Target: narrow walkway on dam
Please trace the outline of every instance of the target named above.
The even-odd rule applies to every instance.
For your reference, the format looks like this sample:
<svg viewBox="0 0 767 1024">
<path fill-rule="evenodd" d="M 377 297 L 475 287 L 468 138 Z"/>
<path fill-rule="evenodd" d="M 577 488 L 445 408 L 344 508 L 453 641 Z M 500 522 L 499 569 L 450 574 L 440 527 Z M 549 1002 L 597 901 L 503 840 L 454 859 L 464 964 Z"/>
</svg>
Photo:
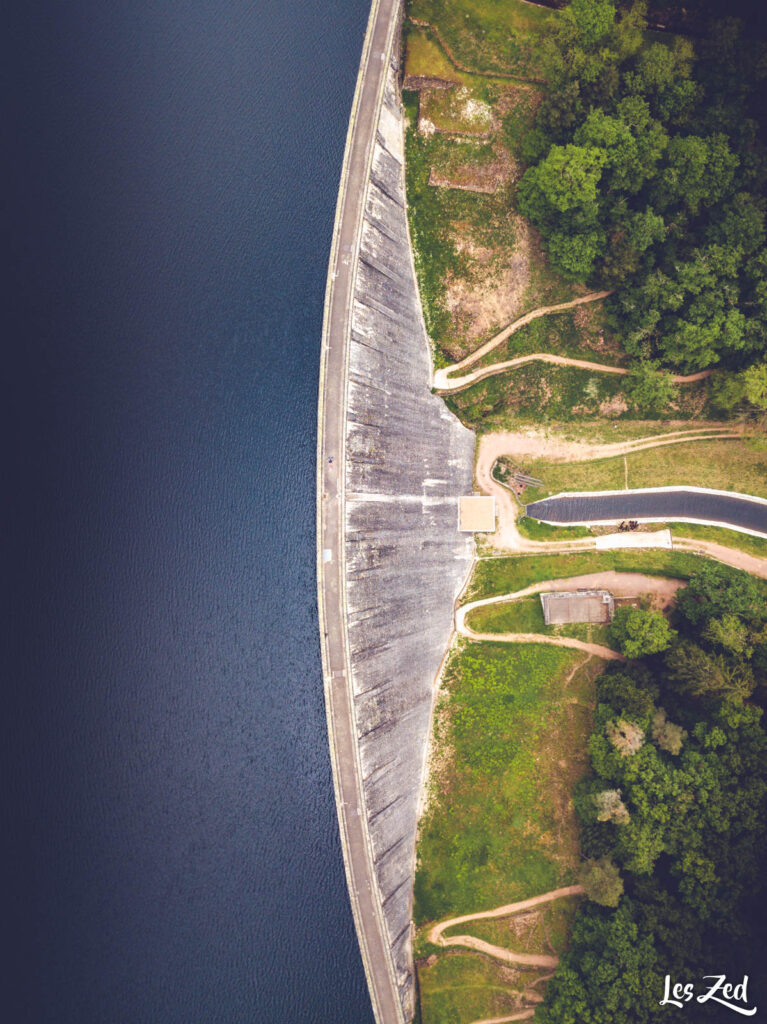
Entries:
<svg viewBox="0 0 767 1024">
<path fill-rule="evenodd" d="M 630 520 L 638 522 L 669 521 L 689 521 L 740 530 L 767 536 L 767 500 L 751 496 L 691 487 L 681 487 L 607 492 L 562 494 L 538 501 L 527 506 L 526 515 L 543 522 L 562 525 L 613 523 Z"/>
</svg>

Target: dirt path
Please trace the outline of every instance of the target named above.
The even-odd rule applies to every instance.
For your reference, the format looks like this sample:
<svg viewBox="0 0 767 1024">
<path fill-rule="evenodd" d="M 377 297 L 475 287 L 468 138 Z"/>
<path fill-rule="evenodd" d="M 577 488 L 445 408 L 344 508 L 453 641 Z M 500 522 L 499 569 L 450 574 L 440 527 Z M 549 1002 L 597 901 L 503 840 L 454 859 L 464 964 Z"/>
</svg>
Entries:
<svg viewBox="0 0 767 1024">
<path fill-rule="evenodd" d="M 488 377 L 499 374 L 513 368 L 532 362 L 542 362 L 557 365 L 575 367 L 591 371 L 619 375 L 625 375 L 629 372 L 627 368 L 546 353 L 535 353 L 518 357 L 478 369 L 465 375 L 447 378 L 446 374 L 456 369 L 459 364 L 444 370 L 436 371 L 434 375 L 434 387 L 442 394 L 458 392 Z M 714 371 L 709 369 L 690 375 L 672 375 L 673 382 L 679 384 L 688 384 L 708 378 Z"/>
<path fill-rule="evenodd" d="M 494 633 L 486 634 L 473 632 L 468 626 L 459 631 L 463 636 L 476 641 L 522 643 L 539 643 L 579 650 L 591 655 L 607 660 L 625 660 L 624 656 L 608 647 L 570 637 L 531 633 Z"/>
<path fill-rule="evenodd" d="M 515 320 L 465 358 L 452 366 L 434 372 L 433 386 L 439 390 L 457 390 L 455 383 L 463 378 L 452 378 L 448 376 L 472 365 L 501 344 L 522 327 L 539 317 L 569 309 L 582 304 L 597 301 L 610 295 L 610 290 L 591 293 L 557 305 L 540 307 Z M 526 361 L 534 357 L 521 357 Z"/>
<path fill-rule="evenodd" d="M 767 578 L 767 557 L 754 556 L 737 549 L 711 541 L 683 538 L 675 538 L 673 542 L 674 548 L 704 554 L 724 563 L 762 578 Z"/>
<path fill-rule="evenodd" d="M 594 549 L 594 539 L 553 542 L 532 541 L 521 536 L 516 523 L 519 507 L 512 493 L 493 478 L 491 472 L 496 459 L 503 455 L 515 458 L 541 458 L 564 462 L 580 462 L 621 456 L 652 448 L 695 441 L 739 439 L 744 433 L 729 427 L 702 427 L 613 443 L 598 443 L 564 440 L 534 432 L 496 432 L 483 435 L 479 439 L 475 477 L 479 491 L 495 496 L 498 519 L 497 529 L 489 540 L 493 546 L 514 551 L 558 552 Z"/>
<path fill-rule="evenodd" d="M 492 910 L 456 917 L 436 924 L 428 932 L 428 941 L 441 946 L 461 945 L 482 952 L 511 964 L 518 964 L 541 967 L 555 967 L 558 962 L 558 957 L 543 955 L 516 953 L 469 936 L 444 936 L 443 932 L 449 928 L 472 921 L 511 916 L 515 914 L 563 897 L 582 894 L 584 890 L 581 885 L 570 885 L 532 898 L 507 905 Z"/>
<path fill-rule="evenodd" d="M 529 1008 L 509 1016 L 484 1019 L 472 1022 L 470 1024 L 507 1024 L 507 1022 L 511 1022 L 529 1019 L 535 1015 L 535 1008 Z"/>
<path fill-rule="evenodd" d="M 518 591 L 467 602 L 456 610 L 456 630 L 462 632 L 468 628 L 465 623 L 466 616 L 476 608 L 515 601 L 544 592 L 578 589 L 608 589 L 617 597 L 635 597 L 642 594 L 651 594 L 663 603 L 673 599 L 677 591 L 684 583 L 680 580 L 632 572 L 620 572 L 613 570 L 590 573 L 538 582 Z"/>
<path fill-rule="evenodd" d="M 539 582 L 515 592 L 469 602 L 456 610 L 456 631 L 461 635 L 476 641 L 507 642 L 535 642 L 576 649 L 607 660 L 625 660 L 621 654 L 603 645 L 578 640 L 574 638 L 530 633 L 479 633 L 471 629 L 466 622 L 468 614 L 478 608 L 498 604 L 510 603 L 546 591 L 601 588 L 609 589 L 615 597 L 635 597 L 641 594 L 651 594 L 659 603 L 664 604 L 673 599 L 678 589 L 683 585 L 683 581 L 637 573 L 620 573 L 613 570 Z"/>
</svg>

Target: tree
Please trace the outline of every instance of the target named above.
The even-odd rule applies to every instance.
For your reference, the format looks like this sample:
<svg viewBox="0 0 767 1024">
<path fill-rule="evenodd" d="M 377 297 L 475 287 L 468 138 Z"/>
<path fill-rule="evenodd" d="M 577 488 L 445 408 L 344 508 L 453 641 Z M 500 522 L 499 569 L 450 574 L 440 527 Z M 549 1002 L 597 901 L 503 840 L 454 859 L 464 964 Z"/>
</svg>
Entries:
<svg viewBox="0 0 767 1024">
<path fill-rule="evenodd" d="M 663 708 L 658 708 L 652 718 L 652 737 L 660 749 L 666 750 L 673 755 L 678 755 L 687 736 L 686 732 L 681 726 L 673 724 L 669 721 Z"/>
<path fill-rule="evenodd" d="M 649 688 L 640 686 L 624 672 L 606 672 L 597 679 L 597 693 L 598 701 L 607 705 L 619 716 L 635 722 L 641 722 L 649 719 L 654 710 L 654 699 L 657 695 L 657 687 Z"/>
<path fill-rule="evenodd" d="M 609 741 L 622 756 L 627 757 L 639 751 L 644 744 L 645 735 L 643 729 L 635 723 L 622 719 L 615 721 L 608 722 L 606 728 L 606 734 Z"/>
<path fill-rule="evenodd" d="M 736 615 L 748 624 L 758 626 L 767 621 L 767 598 L 763 583 L 747 573 L 711 561 L 705 563 L 692 577 L 687 586 L 678 592 L 676 606 L 687 621 L 696 627 L 704 627 L 708 620 L 728 612 Z"/>
<path fill-rule="evenodd" d="M 611 29 L 615 19 L 615 5 L 613 0 L 572 0 L 565 12 L 565 16 L 572 21 L 578 34 L 579 40 L 584 47 L 591 47 L 603 40 Z"/>
<path fill-rule="evenodd" d="M 605 856 L 596 859 L 589 859 L 582 864 L 579 873 L 579 880 L 589 899 L 603 906 L 617 907 L 624 890 L 624 884 L 618 868 L 609 857 Z"/>
<path fill-rule="evenodd" d="M 665 660 L 669 680 L 681 694 L 696 698 L 722 699 L 739 703 L 748 698 L 753 691 L 755 683 L 753 671 L 747 662 L 735 662 L 721 654 L 711 655 L 689 640 L 683 640 L 668 649 Z"/>
<path fill-rule="evenodd" d="M 549 235 L 547 242 L 547 252 L 552 262 L 564 276 L 576 280 L 585 280 L 591 275 L 603 239 L 597 231 L 579 234 L 569 234 L 565 232 L 555 232 Z"/>
<path fill-rule="evenodd" d="M 676 635 L 661 612 L 650 610 L 646 610 L 625 606 L 618 609 L 609 628 L 609 638 L 627 658 L 638 658 L 651 654 L 659 653 L 667 648 Z"/>
<path fill-rule="evenodd" d="M 703 637 L 711 643 L 724 649 L 736 656 L 750 658 L 753 652 L 753 648 L 750 644 L 750 637 L 748 629 L 738 616 L 730 612 L 725 612 L 721 617 L 709 619 L 703 631 Z"/>
<path fill-rule="evenodd" d="M 644 1022 L 654 1019 L 659 996 L 663 991 L 662 978 L 657 968 L 658 959 L 650 933 L 640 930 L 636 922 L 637 910 L 625 897 L 615 911 L 609 912 L 588 903 L 576 919 L 569 950 L 565 953 L 555 974 L 547 988 L 545 1002 L 536 1011 L 536 1019 L 543 1024 L 615 1024 L 620 1021 Z"/>
<path fill-rule="evenodd" d="M 751 405 L 763 412 L 767 411 L 767 363 L 758 363 L 745 370 L 742 376 L 743 380 L 745 396 Z"/>
<path fill-rule="evenodd" d="M 596 820 L 600 822 L 612 821 L 617 824 L 626 824 L 630 819 L 629 811 L 621 798 L 621 790 L 607 790 L 594 794 L 594 803 L 596 810 Z"/>
<path fill-rule="evenodd" d="M 571 144 L 566 146 L 553 146 L 544 160 L 526 172 L 519 185 L 519 207 L 521 212 L 537 224 L 555 223 L 558 215 L 580 210 L 595 213 L 598 184 L 607 158 L 603 150 Z"/>
<path fill-rule="evenodd" d="M 625 393 L 630 406 L 639 413 L 659 413 L 668 409 L 678 396 L 678 390 L 674 382 L 672 374 L 661 369 L 657 361 L 649 360 L 640 360 L 631 367 L 626 378 Z"/>
<path fill-rule="evenodd" d="M 742 374 L 725 371 L 720 371 L 712 380 L 710 391 L 710 401 L 715 408 L 725 412 L 730 412 L 738 407 L 745 399 L 745 384 Z"/>
</svg>

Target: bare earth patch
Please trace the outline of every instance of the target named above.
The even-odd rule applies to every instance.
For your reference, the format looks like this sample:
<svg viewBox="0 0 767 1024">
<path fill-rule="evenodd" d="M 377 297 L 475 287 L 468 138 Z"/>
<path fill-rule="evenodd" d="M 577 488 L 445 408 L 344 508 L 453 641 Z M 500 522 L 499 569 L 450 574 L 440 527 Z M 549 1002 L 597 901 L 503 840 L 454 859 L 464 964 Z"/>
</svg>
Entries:
<svg viewBox="0 0 767 1024">
<path fill-rule="evenodd" d="M 489 104 L 473 96 L 465 86 L 459 86 L 451 90 L 426 90 L 421 93 L 419 105 L 420 116 L 429 120 L 441 131 L 485 137 L 498 128 L 500 122 L 493 109 Z"/>
<path fill-rule="evenodd" d="M 448 279 L 445 296 L 445 305 L 451 315 L 455 332 L 462 339 L 450 351 L 451 358 L 460 358 L 473 348 L 477 341 L 492 333 L 522 310 L 523 301 L 530 281 L 530 262 L 527 242 L 528 230 L 522 218 L 514 217 L 514 229 L 516 236 L 515 250 L 511 255 L 503 257 L 491 249 L 478 246 L 469 240 L 467 233 L 461 233 L 462 224 L 457 225 L 455 244 L 459 251 L 467 257 L 470 271 L 464 277 Z"/>
<path fill-rule="evenodd" d="M 486 194 L 494 194 L 510 180 L 515 170 L 515 165 L 507 150 L 499 145 L 494 146 L 495 160 L 479 163 L 468 159 L 464 162 L 454 160 L 449 169 L 438 169 L 432 166 L 428 182 L 432 187 L 446 187 Z"/>
<path fill-rule="evenodd" d="M 628 410 L 628 405 L 623 395 L 620 392 L 610 398 L 601 402 L 599 406 L 599 413 L 602 418 L 613 418 L 619 416 Z"/>
</svg>

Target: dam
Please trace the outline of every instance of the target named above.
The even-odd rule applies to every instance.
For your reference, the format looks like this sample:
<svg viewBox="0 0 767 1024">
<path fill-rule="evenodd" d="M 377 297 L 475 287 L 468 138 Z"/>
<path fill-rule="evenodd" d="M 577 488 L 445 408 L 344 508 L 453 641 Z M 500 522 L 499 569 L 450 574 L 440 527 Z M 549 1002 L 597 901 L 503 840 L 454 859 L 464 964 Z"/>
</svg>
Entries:
<svg viewBox="0 0 767 1024">
<path fill-rule="evenodd" d="M 412 1019 L 415 1002 L 411 924 L 416 832 L 436 679 L 452 631 L 454 601 L 466 578 L 474 554 L 472 537 L 458 531 L 458 498 L 472 489 L 474 435 L 462 426 L 430 388 L 431 362 L 409 242 L 404 179 L 404 127 L 399 86 L 399 3 L 382 1 L 373 7 L 353 109 L 331 258 L 323 340 L 318 443 L 318 588 L 328 722 L 340 829 L 352 906 L 378 1024 Z"/>
</svg>

